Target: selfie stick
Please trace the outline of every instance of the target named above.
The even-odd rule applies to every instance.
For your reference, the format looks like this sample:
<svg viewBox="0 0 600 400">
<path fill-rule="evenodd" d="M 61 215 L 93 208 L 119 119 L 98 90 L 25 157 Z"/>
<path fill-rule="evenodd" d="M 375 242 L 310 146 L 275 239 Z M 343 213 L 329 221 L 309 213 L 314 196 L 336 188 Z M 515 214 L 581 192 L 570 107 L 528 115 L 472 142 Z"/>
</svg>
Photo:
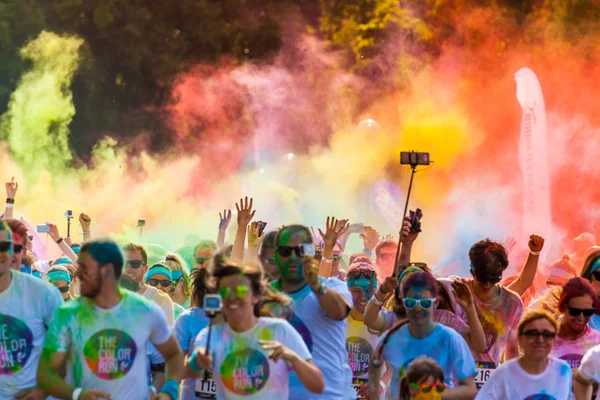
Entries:
<svg viewBox="0 0 600 400">
<path fill-rule="evenodd" d="M 72 216 L 71 218 L 67 216 L 67 224 L 68 222 L 67 231 L 67 238 L 71 237 L 70 236 L 70 232 L 71 222 L 70 223 Z"/>
<path fill-rule="evenodd" d="M 210 320 L 208 328 L 207 346 L 206 346 L 204 354 L 207 358 L 209 356 L 210 352 L 210 348 L 211 330 L 213 325 L 213 321 L 217 314 L 215 313 L 206 313 L 209 317 Z M 209 372 L 208 369 L 205 369 L 202 381 L 207 381 Z"/>
<path fill-rule="evenodd" d="M 398 269 L 399 265 L 398 266 L 400 255 L 401 241 L 402 237 L 402 233 L 406 216 L 407 211 L 414 178 L 416 171 L 417 164 L 415 159 L 415 163 L 410 164 L 412 170 L 410 180 L 405 206 L 399 234 L 399 239 L 397 247 L 396 257 L 395 258 L 394 271 L 393 276 L 397 276 Z"/>
</svg>

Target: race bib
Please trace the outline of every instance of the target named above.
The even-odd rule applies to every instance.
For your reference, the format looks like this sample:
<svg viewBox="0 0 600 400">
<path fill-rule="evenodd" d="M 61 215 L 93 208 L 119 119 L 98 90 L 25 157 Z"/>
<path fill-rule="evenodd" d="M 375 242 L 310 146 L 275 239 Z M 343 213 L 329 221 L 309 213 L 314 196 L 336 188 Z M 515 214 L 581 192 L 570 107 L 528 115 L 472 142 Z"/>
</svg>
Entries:
<svg viewBox="0 0 600 400">
<path fill-rule="evenodd" d="M 216 399 L 216 383 L 211 374 L 210 373 L 208 379 L 204 380 L 202 378 L 196 379 L 195 388 L 195 399 Z"/>
<path fill-rule="evenodd" d="M 358 389 L 363 385 L 367 383 L 368 383 L 368 379 L 357 378 L 353 378 L 352 382 L 352 386 L 354 389 L 356 393 L 356 399 L 366 399 L 366 397 L 364 396 L 359 396 L 358 393 Z"/>
<path fill-rule="evenodd" d="M 486 383 L 493 372 L 496 368 L 496 365 L 492 362 L 476 362 L 477 369 L 477 373 L 475 377 L 475 382 L 478 389 L 479 389 Z"/>
</svg>

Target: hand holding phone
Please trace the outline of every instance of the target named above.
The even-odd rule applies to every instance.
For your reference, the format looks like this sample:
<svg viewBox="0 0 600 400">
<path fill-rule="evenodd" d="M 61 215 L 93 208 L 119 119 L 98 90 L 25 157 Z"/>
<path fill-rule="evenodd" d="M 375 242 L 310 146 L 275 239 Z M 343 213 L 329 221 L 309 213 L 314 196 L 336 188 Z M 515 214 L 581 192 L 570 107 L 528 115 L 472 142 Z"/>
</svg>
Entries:
<svg viewBox="0 0 600 400">
<path fill-rule="evenodd" d="M 47 224 L 38 224 L 37 227 L 37 232 L 40 233 L 50 233 L 50 226 Z"/>
<path fill-rule="evenodd" d="M 410 232 L 413 233 L 419 233 L 422 231 L 420 225 L 420 221 L 423 215 L 422 209 L 418 208 L 416 209 L 418 210 L 414 211 L 410 210 L 410 214 L 409 219 L 410 217 L 411 225 Z"/>
</svg>

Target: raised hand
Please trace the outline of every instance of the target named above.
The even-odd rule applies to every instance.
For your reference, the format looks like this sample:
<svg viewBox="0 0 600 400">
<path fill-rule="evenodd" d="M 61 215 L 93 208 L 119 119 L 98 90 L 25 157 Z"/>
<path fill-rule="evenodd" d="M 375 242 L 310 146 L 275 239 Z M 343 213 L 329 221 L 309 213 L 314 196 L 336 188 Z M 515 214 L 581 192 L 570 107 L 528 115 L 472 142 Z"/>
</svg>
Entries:
<svg viewBox="0 0 600 400">
<path fill-rule="evenodd" d="M 303 263 L 303 267 L 302 271 L 303 277 L 307 283 L 312 289 L 316 289 L 320 283 L 319 278 L 319 262 L 313 257 L 305 257 Z"/>
<path fill-rule="evenodd" d="M 326 226 L 326 231 L 324 234 L 319 228 L 319 232 L 324 242 L 325 246 L 335 247 L 338 238 L 342 235 L 350 228 L 346 221 L 346 223 L 338 228 L 339 225 L 337 220 L 333 217 L 327 217 Z"/>
<path fill-rule="evenodd" d="M 51 222 L 47 222 L 48 227 L 49 225 L 50 231 L 48 234 L 50 235 L 50 236 L 55 242 L 59 240 L 60 238 L 59 230 L 58 229 L 57 225 Z"/>
<path fill-rule="evenodd" d="M 320 245 L 320 243 L 322 239 L 321 235 L 316 233 L 313 227 L 311 225 L 310 231 L 311 229 L 311 234 L 313 243 L 317 249 Z"/>
<path fill-rule="evenodd" d="M 84 232 L 86 232 L 90 230 L 91 223 L 92 221 L 90 217 L 86 214 L 85 213 L 81 213 L 79 216 L 79 221 L 81 225 L 83 233 Z"/>
<path fill-rule="evenodd" d="M 402 231 L 402 235 L 401 240 L 402 244 L 407 245 L 411 245 L 415 241 L 419 234 L 419 232 L 411 232 L 411 221 L 409 217 L 405 217 L 403 224 Z M 421 222 L 418 223 L 419 227 L 421 226 Z"/>
<path fill-rule="evenodd" d="M 387 241 L 389 240 L 394 241 L 396 240 L 394 235 L 388 234 L 384 236 L 381 240 L 382 241 Z"/>
<path fill-rule="evenodd" d="M 392 276 L 388 276 L 384 281 L 381 286 L 380 289 L 383 293 L 388 294 L 392 292 L 399 286 L 398 277 L 397 277 L 393 275 Z"/>
<path fill-rule="evenodd" d="M 252 222 L 248 227 L 248 247 L 258 248 L 264 236 L 264 231 L 263 234 L 259 236 L 260 227 L 258 223 L 256 222 Z"/>
<path fill-rule="evenodd" d="M 18 182 L 14 182 L 14 177 L 12 177 L 11 181 L 6 183 L 5 186 L 6 186 L 6 190 L 7 198 L 14 199 L 16 195 L 18 188 Z"/>
<path fill-rule="evenodd" d="M 232 215 L 231 210 L 224 210 L 222 214 L 220 212 L 219 215 L 220 220 L 219 225 L 219 230 L 225 230 L 228 228 L 231 218 Z"/>
<path fill-rule="evenodd" d="M 528 244 L 530 251 L 536 253 L 541 252 L 544 246 L 545 240 L 541 235 L 533 234 L 530 237 L 530 239 Z"/>
<path fill-rule="evenodd" d="M 279 342 L 275 341 L 263 340 L 259 340 L 259 344 L 261 345 L 264 350 L 271 350 L 269 358 L 276 362 L 281 359 L 290 362 L 294 360 L 297 356 L 297 354 Z"/>
<path fill-rule="evenodd" d="M 473 295 L 470 289 L 464 281 L 459 279 L 457 279 L 452 281 L 452 286 L 454 290 L 455 294 L 455 299 L 458 304 L 465 310 L 469 309 L 474 306 Z"/>
<path fill-rule="evenodd" d="M 374 228 L 369 226 L 365 226 L 364 229 L 364 233 L 360 235 L 363 240 L 364 246 L 364 248 L 370 251 L 373 251 L 379 241 L 379 233 Z"/>
<path fill-rule="evenodd" d="M 238 203 L 236 203 L 237 215 L 237 219 L 238 227 L 246 227 L 250 223 L 254 216 L 256 211 L 252 209 L 253 207 L 253 199 L 248 200 L 248 196 L 243 199 L 240 199 L 239 205 Z"/>
</svg>

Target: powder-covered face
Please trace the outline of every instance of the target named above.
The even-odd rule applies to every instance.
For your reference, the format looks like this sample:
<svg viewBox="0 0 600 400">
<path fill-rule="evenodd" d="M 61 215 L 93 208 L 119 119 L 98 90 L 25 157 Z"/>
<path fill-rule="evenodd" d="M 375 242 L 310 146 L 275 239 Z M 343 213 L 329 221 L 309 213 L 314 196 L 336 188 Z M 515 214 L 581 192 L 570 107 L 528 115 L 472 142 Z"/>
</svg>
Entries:
<svg viewBox="0 0 600 400">
<path fill-rule="evenodd" d="M 293 250 L 289 256 L 282 256 L 279 251 L 275 250 L 275 261 L 279 269 L 281 277 L 289 281 L 298 282 L 303 281 L 303 274 L 302 272 L 303 262 L 302 258 L 297 255 Z M 305 244 L 312 244 L 312 240 L 309 236 L 308 239 L 305 231 L 299 231 L 291 233 L 288 229 L 280 234 L 278 246 L 296 247 Z"/>
<path fill-rule="evenodd" d="M 347 280 L 347 285 L 352 295 L 353 303 L 354 307 L 361 313 L 364 313 L 365 308 L 367 303 L 372 297 L 377 289 L 377 280 L 374 278 L 367 278 L 362 276 L 358 279 L 351 279 Z"/>
<path fill-rule="evenodd" d="M 421 325 L 428 324 L 431 322 L 436 304 L 434 302 L 432 307 L 428 309 L 422 308 L 420 304 L 417 304 L 415 308 L 411 309 L 406 309 L 407 316 L 410 322 L 416 325 Z M 403 298 L 406 299 L 431 299 L 436 297 L 431 290 L 418 286 L 412 286 L 405 291 Z"/>
<path fill-rule="evenodd" d="M 233 323 L 243 320 L 249 315 L 253 315 L 253 306 L 259 302 L 259 296 L 252 293 L 251 282 L 245 275 L 234 275 L 220 279 L 218 288 L 223 304 L 223 314 L 226 321 Z M 244 290 L 238 289 L 238 287 L 245 288 Z"/>
<path fill-rule="evenodd" d="M 17 233 L 13 232 L 12 234 L 13 238 L 13 250 L 11 258 L 11 268 L 19 271 L 21 266 L 23 257 L 25 253 L 25 248 L 26 238 L 21 236 Z"/>
<path fill-rule="evenodd" d="M 214 253 L 213 249 L 206 247 L 208 248 L 199 247 L 196 251 L 194 260 L 195 268 L 202 268 L 207 266 L 209 261 L 213 257 Z"/>
</svg>

